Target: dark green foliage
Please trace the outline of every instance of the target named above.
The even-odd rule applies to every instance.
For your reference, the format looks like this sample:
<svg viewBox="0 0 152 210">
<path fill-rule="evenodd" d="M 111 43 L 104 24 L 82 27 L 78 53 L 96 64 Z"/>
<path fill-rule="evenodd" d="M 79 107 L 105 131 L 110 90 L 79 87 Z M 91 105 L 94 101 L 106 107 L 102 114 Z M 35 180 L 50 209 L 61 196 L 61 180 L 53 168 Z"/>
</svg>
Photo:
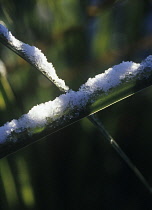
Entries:
<svg viewBox="0 0 152 210">
<path fill-rule="evenodd" d="M 34 144 L 0 161 L 0 209 L 5 210 L 31 209 L 36 210 L 46 209 L 61 210 L 79 210 L 83 209 L 94 210 L 102 209 L 115 210 L 136 210 L 151 209 L 151 197 L 134 175 L 106 142 L 102 138 L 99 133 L 86 118 L 71 126 L 48 137 L 44 140 Z M 54 65 L 60 78 L 64 78 L 71 88 L 77 89 L 88 78 L 123 60 L 141 61 L 152 52 L 151 34 L 146 35 L 146 29 L 142 30 L 151 7 L 151 1 L 119 1 L 104 8 L 100 7 L 99 13 L 89 17 L 87 13 L 88 1 L 60 0 L 15 1 L 7 0 L 0 0 L 0 17 L 16 37 L 25 42 L 39 47 Z M 111 134 L 123 148 L 130 158 L 146 177 L 152 186 L 152 171 L 150 162 L 152 158 L 151 123 L 151 107 L 152 103 L 151 88 L 99 112 L 99 116 Z M 6 65 L 8 72 L 8 79 L 14 93 L 16 102 L 12 101 L 11 114 L 5 115 L 7 108 L 0 111 L 0 123 L 2 124 L 25 113 L 34 105 L 53 99 L 61 93 L 57 89 L 27 63 L 0 44 L 0 57 Z M 88 29 L 92 26 L 92 32 Z"/>
</svg>

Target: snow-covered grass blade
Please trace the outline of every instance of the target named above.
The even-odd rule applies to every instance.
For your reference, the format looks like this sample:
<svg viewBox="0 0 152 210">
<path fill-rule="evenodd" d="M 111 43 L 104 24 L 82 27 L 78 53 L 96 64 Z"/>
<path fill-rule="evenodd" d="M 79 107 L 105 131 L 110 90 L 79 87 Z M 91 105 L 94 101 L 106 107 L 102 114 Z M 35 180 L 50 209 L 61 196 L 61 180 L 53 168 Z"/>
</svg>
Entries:
<svg viewBox="0 0 152 210">
<path fill-rule="evenodd" d="M 6 145 L 11 145 L 9 152 L 16 150 L 24 145 L 27 145 L 31 143 L 68 125 L 82 118 L 90 115 L 116 102 L 133 94 L 152 84 L 152 56 L 148 56 L 141 64 L 137 64 L 133 62 L 123 62 L 120 64 L 108 69 L 103 73 L 98 75 L 93 78 L 89 78 L 87 82 L 80 87 L 78 91 L 70 91 L 66 93 L 61 95 L 54 100 L 36 106 L 31 109 L 28 113 L 23 115 L 17 120 L 13 120 L 0 127 L 0 155 L 1 157 L 7 154 L 7 151 L 5 151 Z M 2 150 L 5 153 L 1 153 Z"/>
<path fill-rule="evenodd" d="M 69 87 L 65 85 L 65 84 L 64 80 L 60 79 L 59 79 L 53 66 L 52 63 L 48 62 L 46 57 L 39 49 L 34 46 L 31 46 L 20 41 L 14 37 L 11 33 L 4 25 L 0 24 L 0 41 L 6 46 L 12 50 L 32 65 L 38 70 L 42 73 L 57 86 L 60 90 L 65 91 L 65 92 L 69 90 Z"/>
</svg>

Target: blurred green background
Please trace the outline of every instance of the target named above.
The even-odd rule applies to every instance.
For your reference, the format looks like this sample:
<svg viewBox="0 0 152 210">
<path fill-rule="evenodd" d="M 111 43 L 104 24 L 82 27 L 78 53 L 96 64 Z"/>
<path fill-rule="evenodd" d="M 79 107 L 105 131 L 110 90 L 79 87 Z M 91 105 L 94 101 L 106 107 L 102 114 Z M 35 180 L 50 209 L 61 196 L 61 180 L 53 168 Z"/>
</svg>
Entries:
<svg viewBox="0 0 152 210">
<path fill-rule="evenodd" d="M 128 167 L 86 117 L 78 122 L 62 130 L 7 157 L 0 160 L 0 210 L 10 210 L 31 209 L 36 210 L 47 209 L 58 210 L 79 210 L 83 209 L 94 210 L 135 210 L 152 209 L 151 196 Z M 152 53 L 152 1 L 148 0 L 49 0 L 0 0 L 0 20 L 4 22 L 15 37 L 24 42 L 37 47 L 46 55 L 48 61 L 52 62 L 60 78 L 64 79 L 71 89 L 77 90 L 89 77 L 93 77 L 108 68 L 123 61 L 131 60 L 135 62 L 140 62 Z M 152 119 L 152 89 L 151 87 L 98 113 L 99 117 L 107 129 L 150 183 L 152 186 L 152 171 L 151 166 L 152 152 L 152 131 L 151 127 Z M 61 94 L 57 88 L 25 61 L 0 43 L 0 61 L 0 70 L 6 68 L 6 75 L 0 74 L 0 125 L 25 113 L 35 105 L 53 99 Z"/>
</svg>

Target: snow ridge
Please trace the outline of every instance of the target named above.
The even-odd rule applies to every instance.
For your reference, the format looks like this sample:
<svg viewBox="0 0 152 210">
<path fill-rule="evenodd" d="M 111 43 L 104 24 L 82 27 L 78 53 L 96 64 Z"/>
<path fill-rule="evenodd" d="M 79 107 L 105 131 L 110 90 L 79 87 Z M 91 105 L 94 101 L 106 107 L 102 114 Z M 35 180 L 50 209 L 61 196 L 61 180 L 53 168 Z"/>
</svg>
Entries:
<svg viewBox="0 0 152 210">
<path fill-rule="evenodd" d="M 0 143 L 3 143 L 14 130 L 16 133 L 24 131 L 26 129 L 46 126 L 48 123 L 48 119 L 51 119 L 52 122 L 60 118 L 63 114 L 68 108 L 72 109 L 76 108 L 78 115 L 80 110 L 84 109 L 91 97 L 96 91 L 101 90 L 106 93 L 112 88 L 118 86 L 126 77 L 130 78 L 136 76 L 141 66 L 133 62 L 123 62 L 109 69 L 104 73 L 97 75 L 93 78 L 89 78 L 87 82 L 80 87 L 78 91 L 74 91 L 70 90 L 70 91 L 66 93 L 61 95 L 54 100 L 34 106 L 28 113 L 23 115 L 17 120 L 16 119 L 6 123 L 4 126 L 0 127 Z"/>
<path fill-rule="evenodd" d="M 59 78 L 58 77 L 54 68 L 52 64 L 48 62 L 46 57 L 39 49 L 34 46 L 31 46 L 20 41 L 15 38 L 11 33 L 4 25 L 0 24 L 0 33 L 9 44 L 18 51 L 19 51 L 24 54 L 25 57 L 28 58 L 33 65 L 37 67 L 38 71 L 39 70 L 47 77 L 58 87 L 65 92 L 69 90 L 69 87 L 65 85 L 65 81 Z"/>
</svg>

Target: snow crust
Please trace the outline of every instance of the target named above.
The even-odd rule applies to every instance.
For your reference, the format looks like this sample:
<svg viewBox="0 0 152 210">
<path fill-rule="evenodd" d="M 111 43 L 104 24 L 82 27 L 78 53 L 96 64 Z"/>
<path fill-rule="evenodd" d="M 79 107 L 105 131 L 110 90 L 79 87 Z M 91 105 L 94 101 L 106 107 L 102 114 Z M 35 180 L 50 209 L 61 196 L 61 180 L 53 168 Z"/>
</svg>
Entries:
<svg viewBox="0 0 152 210">
<path fill-rule="evenodd" d="M 3 35 L 10 45 L 14 47 L 17 50 L 22 52 L 31 62 L 34 66 L 35 66 L 44 74 L 50 79 L 61 89 L 65 91 L 69 90 L 69 87 L 65 85 L 65 84 L 64 80 L 58 78 L 58 77 L 54 68 L 52 64 L 48 62 L 46 57 L 39 49 L 34 46 L 31 46 L 20 41 L 15 38 L 8 30 L 4 25 L 0 24 L 0 34 Z"/>
<path fill-rule="evenodd" d="M 56 98 L 55 100 L 46 102 L 39 105 L 34 106 L 28 113 L 23 115 L 17 120 L 13 120 L 5 124 L 4 126 L 0 127 L 0 143 L 4 143 L 7 138 L 13 131 L 17 132 L 21 132 L 26 129 L 47 126 L 49 118 L 52 122 L 64 115 L 64 113 L 68 108 L 72 110 L 72 109 L 76 108 L 78 115 L 80 110 L 84 108 L 87 104 L 91 97 L 96 91 L 101 90 L 106 93 L 112 88 L 118 85 L 123 82 L 126 77 L 130 78 L 136 76 L 138 72 L 142 70 L 141 65 L 133 62 L 123 62 L 109 69 L 104 73 L 97 75 L 93 78 L 89 78 L 87 82 L 81 86 L 79 90 L 75 92 L 71 90 L 65 94 L 63 94 Z M 152 63 L 152 56 L 150 60 Z M 150 61 L 149 64 L 150 66 Z"/>
</svg>

